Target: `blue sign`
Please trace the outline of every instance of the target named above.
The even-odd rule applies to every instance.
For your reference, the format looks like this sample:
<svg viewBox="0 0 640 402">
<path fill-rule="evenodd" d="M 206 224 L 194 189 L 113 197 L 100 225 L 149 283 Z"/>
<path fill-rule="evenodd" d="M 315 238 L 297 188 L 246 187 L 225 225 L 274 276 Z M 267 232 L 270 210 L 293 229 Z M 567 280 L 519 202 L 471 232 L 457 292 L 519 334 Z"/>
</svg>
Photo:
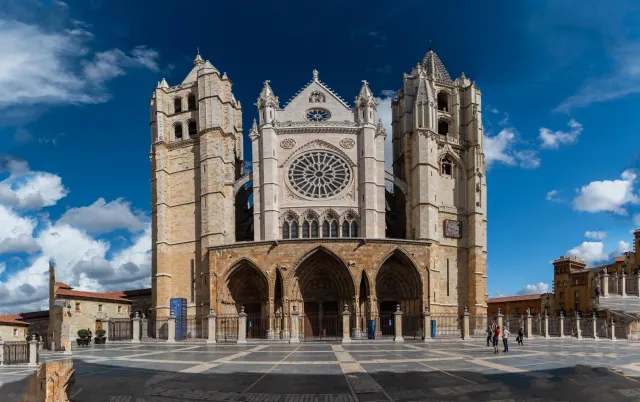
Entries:
<svg viewBox="0 0 640 402">
<path fill-rule="evenodd" d="M 176 318 L 176 327 L 175 340 L 181 340 L 185 338 L 187 334 L 187 300 L 184 298 L 170 298 L 170 308 Z"/>
</svg>

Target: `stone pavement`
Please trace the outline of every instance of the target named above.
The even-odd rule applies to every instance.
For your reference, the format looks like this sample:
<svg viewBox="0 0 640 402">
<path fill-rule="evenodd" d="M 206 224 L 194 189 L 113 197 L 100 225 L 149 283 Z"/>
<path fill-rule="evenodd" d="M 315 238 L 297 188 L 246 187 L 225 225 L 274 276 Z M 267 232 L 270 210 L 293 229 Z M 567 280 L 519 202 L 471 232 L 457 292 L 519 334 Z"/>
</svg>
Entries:
<svg viewBox="0 0 640 402">
<path fill-rule="evenodd" d="M 536 401 L 640 401 L 640 345 L 624 342 L 565 339 L 525 340 L 525 346 L 518 346 L 512 340 L 509 353 L 496 354 L 480 340 L 421 343 L 359 343 L 244 344 L 109 344 L 74 350 L 76 383 L 71 392 L 72 401 L 111 402 L 238 401 L 318 402 L 431 401 Z M 24 378 L 34 370 L 27 368 L 0 368 L 0 402 L 17 402 L 24 387 Z"/>
</svg>

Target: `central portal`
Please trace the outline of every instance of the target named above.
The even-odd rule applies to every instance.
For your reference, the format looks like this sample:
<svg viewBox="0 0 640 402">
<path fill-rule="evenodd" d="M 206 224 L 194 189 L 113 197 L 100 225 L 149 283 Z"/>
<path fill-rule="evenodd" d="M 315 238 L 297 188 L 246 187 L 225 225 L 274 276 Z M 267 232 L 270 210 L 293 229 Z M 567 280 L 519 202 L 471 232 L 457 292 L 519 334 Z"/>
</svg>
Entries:
<svg viewBox="0 0 640 402">
<path fill-rule="evenodd" d="M 295 283 L 294 292 L 302 303 L 303 309 L 300 316 L 300 332 L 306 340 L 321 339 L 341 339 L 343 331 L 342 314 L 345 305 L 350 306 L 355 295 L 354 282 L 349 270 L 342 260 L 326 249 L 321 247 L 315 250 L 300 263 L 294 273 Z"/>
</svg>

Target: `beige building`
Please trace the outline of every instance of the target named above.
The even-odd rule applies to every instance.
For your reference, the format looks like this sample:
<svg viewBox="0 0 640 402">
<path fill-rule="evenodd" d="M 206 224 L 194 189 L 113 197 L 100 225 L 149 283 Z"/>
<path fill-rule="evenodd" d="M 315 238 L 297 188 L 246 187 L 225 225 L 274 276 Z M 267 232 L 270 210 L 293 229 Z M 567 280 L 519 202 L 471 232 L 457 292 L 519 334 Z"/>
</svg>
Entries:
<svg viewBox="0 0 640 402">
<path fill-rule="evenodd" d="M 27 339 L 28 332 L 29 328 L 29 324 L 21 320 L 20 314 L 6 314 L 4 315 L 0 315 L 0 340 L 5 341 L 23 341 Z"/>
<path fill-rule="evenodd" d="M 258 116 L 250 130 L 252 172 L 244 172 L 242 106 L 233 94 L 231 80 L 198 54 L 192 70 L 180 84 L 171 87 L 163 78 L 154 91 L 151 101 L 152 272 L 153 308 L 157 317 L 168 316 L 170 298 L 186 298 L 190 315 L 206 315 L 213 309 L 220 314 L 236 314 L 242 309 L 266 320 L 270 336 L 287 331 L 293 307 L 307 317 L 339 315 L 346 306 L 354 318 L 351 325 L 362 330 L 365 321 L 391 314 L 398 303 L 406 315 L 418 315 L 426 308 L 436 312 L 462 312 L 466 306 L 472 314 L 486 313 L 486 188 L 480 89 L 463 74 L 454 81 L 432 49 L 403 79 L 393 105 L 393 133 L 387 133 L 376 116 L 378 104 L 366 80 L 351 105 L 322 82 L 314 69 L 309 82 L 283 106 L 268 80 L 256 100 Z M 384 145 L 387 134 L 393 137 L 393 172 L 385 171 Z"/>
</svg>

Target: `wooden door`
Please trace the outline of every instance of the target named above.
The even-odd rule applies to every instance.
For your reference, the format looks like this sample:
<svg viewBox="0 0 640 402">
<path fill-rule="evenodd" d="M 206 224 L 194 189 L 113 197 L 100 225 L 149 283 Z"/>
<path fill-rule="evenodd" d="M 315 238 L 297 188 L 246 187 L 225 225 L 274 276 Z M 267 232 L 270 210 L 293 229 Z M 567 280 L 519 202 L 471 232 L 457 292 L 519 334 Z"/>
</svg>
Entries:
<svg viewBox="0 0 640 402">
<path fill-rule="evenodd" d="M 98 320 L 96 320 L 95 327 L 95 331 L 97 334 L 97 331 L 102 329 L 103 328 L 102 323 L 102 321 Z"/>
</svg>

